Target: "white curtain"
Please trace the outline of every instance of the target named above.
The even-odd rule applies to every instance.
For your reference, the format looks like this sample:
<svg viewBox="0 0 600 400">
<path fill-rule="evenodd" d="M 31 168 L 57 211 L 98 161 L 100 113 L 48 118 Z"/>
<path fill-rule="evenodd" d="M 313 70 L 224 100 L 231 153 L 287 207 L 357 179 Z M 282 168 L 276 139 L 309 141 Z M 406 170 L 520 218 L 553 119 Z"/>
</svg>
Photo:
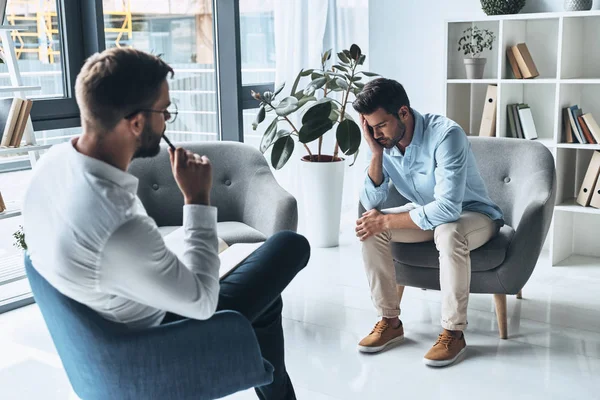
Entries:
<svg viewBox="0 0 600 400">
<path fill-rule="evenodd" d="M 354 43 L 358 44 L 367 56 L 364 68 L 368 71 L 368 46 L 369 42 L 368 31 L 368 0 L 280 0 L 274 2 L 274 17 L 276 60 L 276 72 L 275 87 L 286 81 L 286 87 L 282 93 L 287 96 L 300 69 L 321 68 L 321 55 L 325 50 L 332 49 L 332 61 L 337 62 L 337 52 L 349 48 Z M 358 198 L 358 193 L 364 177 L 364 158 L 360 156 L 354 166 L 346 168 L 342 209 L 342 229 L 346 229 L 349 222 L 355 220 Z M 308 154 L 303 145 L 296 142 L 294 155 L 282 169 L 274 172 L 279 183 L 299 201 L 299 233 L 303 232 L 304 212 L 298 167 L 301 157 Z M 324 135 L 323 154 L 333 154 L 336 133 L 332 131 Z M 300 123 L 298 116 L 294 115 L 291 121 L 299 127 Z M 350 105 L 347 109 L 358 122 L 358 118 Z M 309 144 L 311 151 L 316 150 L 316 142 Z M 298 87 L 304 87 L 309 78 L 305 79 Z M 353 157 L 347 161 L 347 167 L 353 162 Z M 364 156 L 363 145 L 360 153 Z"/>
</svg>

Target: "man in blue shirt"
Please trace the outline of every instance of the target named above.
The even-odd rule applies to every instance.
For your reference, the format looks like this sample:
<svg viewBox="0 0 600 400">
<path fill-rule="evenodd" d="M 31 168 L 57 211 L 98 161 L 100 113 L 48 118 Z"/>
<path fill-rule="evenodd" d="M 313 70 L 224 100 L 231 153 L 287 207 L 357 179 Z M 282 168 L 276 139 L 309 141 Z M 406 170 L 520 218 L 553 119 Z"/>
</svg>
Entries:
<svg viewBox="0 0 600 400">
<path fill-rule="evenodd" d="M 382 319 L 376 325 L 372 332 L 359 343 L 359 351 L 372 353 L 381 351 L 390 344 L 401 341 L 404 336 L 399 304 L 403 286 L 397 286 L 390 244 L 394 242 L 414 243 L 434 240 L 439 253 L 441 294 L 442 298 L 442 332 L 434 345 L 424 357 L 424 363 L 433 366 L 444 366 L 453 363 L 467 349 L 463 331 L 467 325 L 467 309 L 471 274 L 470 251 L 483 245 L 496 235 L 503 222 L 503 212 L 491 200 L 477 167 L 467 136 L 458 124 L 442 116 L 427 114 L 422 115 L 410 107 L 409 99 L 402 85 L 394 80 L 379 78 L 367 83 L 352 105 L 360 115 L 364 137 L 370 147 L 371 159 L 360 200 L 367 211 L 357 222 L 356 234 L 362 242 L 364 263 L 370 286 L 373 303 Z M 412 203 L 392 211 L 379 211 L 388 196 L 389 183 Z"/>
</svg>

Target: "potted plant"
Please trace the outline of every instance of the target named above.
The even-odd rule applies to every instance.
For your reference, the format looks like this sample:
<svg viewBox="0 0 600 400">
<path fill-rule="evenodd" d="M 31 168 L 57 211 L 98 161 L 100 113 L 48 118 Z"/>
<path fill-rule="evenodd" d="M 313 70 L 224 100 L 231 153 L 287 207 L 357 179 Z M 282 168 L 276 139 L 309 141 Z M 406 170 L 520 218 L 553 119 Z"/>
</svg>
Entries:
<svg viewBox="0 0 600 400">
<path fill-rule="evenodd" d="M 15 232 L 12 235 L 15 240 L 13 244 L 13 246 L 23 251 L 27 251 L 27 246 L 25 241 L 25 237 L 24 233 L 23 228 L 20 224 L 19 229 Z"/>
<path fill-rule="evenodd" d="M 482 10 L 489 16 L 498 15 L 515 14 L 519 13 L 526 3 L 526 0 L 481 0 Z"/>
<path fill-rule="evenodd" d="M 458 51 L 462 51 L 466 57 L 464 61 L 466 69 L 466 74 L 468 79 L 482 79 L 487 59 L 480 57 L 482 52 L 487 49 L 491 51 L 493 48 L 493 43 L 496 38 L 492 31 L 485 29 L 479 29 L 476 25 L 463 31 L 463 35 L 458 42 Z"/>
<path fill-rule="evenodd" d="M 307 236 L 315 247 L 332 247 L 338 245 L 341 210 L 341 200 L 344 176 L 345 156 L 354 156 L 355 162 L 361 141 L 361 131 L 358 125 L 346 111 L 351 97 L 360 92 L 364 86 L 363 78 L 378 76 L 377 74 L 360 70 L 366 58 L 358 45 L 354 44 L 349 49 L 337 53 L 338 62 L 330 66 L 331 49 L 322 54 L 320 68 L 301 70 L 298 74 L 287 97 L 278 98 L 285 86 L 285 82 L 273 92 L 257 93 L 252 90 L 252 95 L 260 104 L 253 126 L 254 131 L 265 119 L 268 114 L 275 114 L 274 118 L 263 134 L 259 150 L 264 154 L 271 147 L 271 165 L 276 169 L 281 169 L 289 160 L 294 150 L 296 140 L 303 145 L 307 153 L 302 159 L 300 165 L 300 178 L 304 200 Z M 332 153 L 327 154 L 323 153 L 323 138 L 326 133 L 335 130 L 335 142 Z M 294 123 L 289 117 L 296 113 L 301 116 L 301 123 Z M 307 144 L 318 141 L 317 152 L 312 152 Z M 298 88 L 303 79 L 310 80 L 304 88 Z"/>
</svg>

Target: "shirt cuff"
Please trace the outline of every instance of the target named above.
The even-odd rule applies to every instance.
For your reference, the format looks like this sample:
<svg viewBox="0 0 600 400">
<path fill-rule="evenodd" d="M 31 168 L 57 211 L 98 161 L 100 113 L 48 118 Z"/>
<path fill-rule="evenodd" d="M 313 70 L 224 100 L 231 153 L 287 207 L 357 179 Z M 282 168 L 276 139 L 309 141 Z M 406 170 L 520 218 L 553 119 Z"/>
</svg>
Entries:
<svg viewBox="0 0 600 400">
<path fill-rule="evenodd" d="M 410 211 L 409 210 L 409 215 L 414 223 L 423 230 L 431 230 L 435 228 L 430 222 L 427 217 L 425 213 L 424 206 L 420 206 Z"/>
<path fill-rule="evenodd" d="M 389 181 L 389 177 L 384 175 L 384 179 L 382 183 L 378 186 L 375 186 L 375 185 L 368 174 L 367 175 L 365 181 L 365 190 L 368 192 L 378 193 L 379 192 L 383 193 L 387 193 L 388 189 Z"/>
<path fill-rule="evenodd" d="M 217 208 L 212 206 L 191 204 L 192 205 L 184 205 L 183 210 L 183 227 L 187 229 L 193 229 L 202 228 L 209 229 L 213 228 L 216 229 L 217 223 Z"/>
</svg>

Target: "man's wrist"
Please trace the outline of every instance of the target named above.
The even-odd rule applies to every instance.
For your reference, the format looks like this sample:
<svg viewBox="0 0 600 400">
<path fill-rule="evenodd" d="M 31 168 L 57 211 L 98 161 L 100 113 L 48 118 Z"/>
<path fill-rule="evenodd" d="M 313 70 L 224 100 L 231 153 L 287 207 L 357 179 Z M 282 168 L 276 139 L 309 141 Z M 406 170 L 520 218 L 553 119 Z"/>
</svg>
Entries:
<svg viewBox="0 0 600 400">
<path fill-rule="evenodd" d="M 200 196 L 184 196 L 184 204 L 187 205 L 206 205 L 206 206 L 210 205 L 210 199 L 208 195 L 202 195 Z"/>
</svg>

